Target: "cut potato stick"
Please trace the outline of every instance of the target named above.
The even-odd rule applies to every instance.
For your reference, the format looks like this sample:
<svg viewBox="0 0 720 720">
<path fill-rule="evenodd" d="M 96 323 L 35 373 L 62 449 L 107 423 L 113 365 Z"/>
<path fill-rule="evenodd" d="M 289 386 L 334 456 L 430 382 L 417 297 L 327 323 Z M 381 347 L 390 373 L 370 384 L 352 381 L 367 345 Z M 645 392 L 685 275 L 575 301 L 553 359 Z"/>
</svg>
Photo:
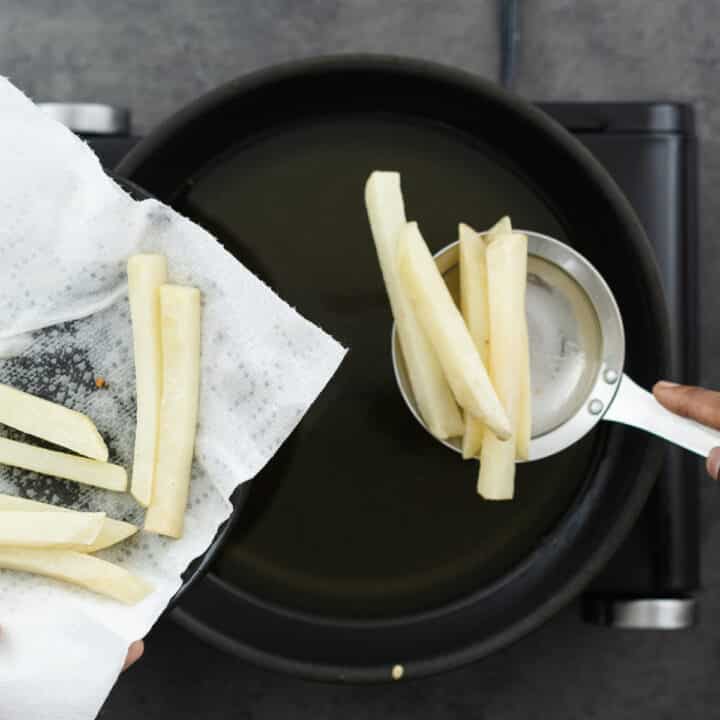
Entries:
<svg viewBox="0 0 720 720">
<path fill-rule="evenodd" d="M 532 435 L 532 411 L 531 388 L 531 379 L 529 357 L 529 342 L 526 316 L 520 328 L 523 333 L 524 346 L 523 357 L 528 356 L 528 362 L 523 364 L 520 386 L 520 415 L 518 421 L 516 441 L 517 459 L 527 460 L 529 456 L 529 447 Z M 510 217 L 505 216 L 492 227 L 486 235 L 487 242 L 491 242 L 495 236 L 512 232 Z"/>
<path fill-rule="evenodd" d="M 465 323 L 486 368 L 489 364 L 489 323 L 487 302 L 487 287 L 486 248 L 485 239 L 470 227 L 461 223 L 458 228 L 459 240 L 460 306 Z M 465 417 L 465 431 L 463 437 L 462 450 L 463 458 L 468 459 L 477 456 L 480 450 L 484 429 L 483 423 L 468 412 Z"/>
<path fill-rule="evenodd" d="M 499 234 L 513 231 L 509 216 L 504 216 L 484 235 L 480 235 L 470 227 L 461 223 L 459 227 L 459 252 L 461 312 L 486 368 L 489 368 L 489 324 L 487 290 L 486 244 Z M 484 431 L 484 424 L 468 412 L 465 418 L 465 431 L 463 437 L 462 450 L 463 458 L 467 459 L 478 456 L 481 448 Z"/>
<path fill-rule="evenodd" d="M 155 467 L 162 384 L 162 367 L 160 325 L 160 304 L 159 289 L 167 280 L 167 261 L 164 255 L 150 254 L 142 254 L 131 256 L 127 265 L 130 308 L 131 312 L 135 362 L 137 407 L 134 457 L 131 480 L 131 493 L 142 506 L 147 507 L 151 499 Z"/>
<path fill-rule="evenodd" d="M 160 291 L 163 370 L 163 389 L 160 414 L 159 437 L 155 478 L 152 499 L 145 518 L 145 530 L 177 538 L 182 536 L 185 510 L 188 496 L 197 423 L 200 373 L 200 292 L 195 288 L 163 284 Z"/>
<path fill-rule="evenodd" d="M 101 529 L 94 541 L 88 545 L 73 545 L 66 548 L 82 552 L 95 552 L 119 543 L 135 534 L 139 529 L 130 523 L 106 517 L 103 520 Z M 4 494 L 0 494 L 0 513 L 7 511 L 38 512 L 60 512 L 84 516 L 86 513 L 24 498 Z"/>
<path fill-rule="evenodd" d="M 530 363 L 523 364 L 520 386 L 520 413 L 518 421 L 516 441 L 517 458 L 521 460 L 527 460 L 529 456 L 529 447 L 532 435 L 532 408 Z M 493 238 L 501 234 L 507 234 L 512 232 L 512 225 L 509 217 L 505 216 L 490 229 L 485 236 L 487 242 L 492 242 Z M 523 357 L 529 356 L 529 341 L 526 317 L 521 328 L 524 334 L 524 346 Z"/>
<path fill-rule="evenodd" d="M 477 491 L 480 496 L 487 500 L 497 501 L 512 500 L 514 493 L 514 487 L 516 456 L 516 446 L 515 439 L 500 440 L 493 433 L 486 429 L 483 439 L 480 458 L 480 465 L 477 484 Z"/>
<path fill-rule="evenodd" d="M 127 476 L 123 467 L 61 452 L 44 449 L 4 438 L 0 438 L 0 464 L 21 468 L 43 474 L 110 490 L 125 491 L 127 486 Z"/>
<path fill-rule="evenodd" d="M 407 223 L 400 185 L 400 175 L 395 172 L 384 172 L 374 171 L 366 182 L 365 195 L 366 208 L 380 266 L 395 321 L 410 384 L 420 413 L 429 431 L 436 437 L 442 439 L 461 435 L 463 431 L 463 420 L 437 357 L 415 314 L 409 299 L 404 291 L 398 278 L 396 266 L 397 242 L 398 233 Z"/>
<path fill-rule="evenodd" d="M 512 225 L 509 216 L 504 216 L 485 233 L 484 237 L 487 243 L 491 242 L 495 236 L 502 234 L 508 234 L 512 232 Z"/>
<path fill-rule="evenodd" d="M 490 323 L 490 370 L 493 383 L 511 422 L 513 433 L 511 438 L 498 438 L 488 428 L 483 436 L 480 470 L 478 480 L 478 493 L 488 500 L 505 500 L 513 498 L 516 454 L 516 436 L 520 411 L 521 381 L 524 366 L 528 363 L 527 347 L 523 330 L 526 326 L 525 301 L 527 266 L 527 238 L 521 234 L 500 235 L 489 244 L 486 255 L 488 283 L 488 299 Z"/>
<path fill-rule="evenodd" d="M 108 449 L 93 422 L 86 415 L 3 384 L 0 384 L 0 423 L 25 433 L 71 450 L 87 457 L 106 462 L 108 458 Z"/>
<path fill-rule="evenodd" d="M 501 438 L 506 439 L 511 435 L 511 426 L 490 380 L 482 360 L 459 311 L 431 254 L 421 235 L 416 223 L 408 223 L 398 235 L 398 269 L 403 285 L 410 297 L 427 335 L 436 351 L 446 377 L 459 404 L 468 412 L 476 416 Z"/>
<path fill-rule="evenodd" d="M 520 380 L 520 406 L 517 430 L 517 458 L 521 460 L 528 460 L 529 456 L 529 448 L 532 436 L 532 406 L 531 383 L 531 374 L 529 358 L 529 341 L 527 323 L 527 319 L 523 329 L 523 357 L 528 357 L 528 362 L 523 364 L 522 373 Z"/>
<path fill-rule="evenodd" d="M 0 550 L 0 569 L 26 572 L 49 577 L 83 587 L 96 593 L 130 604 L 138 603 L 153 590 L 148 583 L 123 568 L 91 555 L 68 550 L 3 547 Z"/>
<path fill-rule="evenodd" d="M 77 545 L 88 546 L 95 541 L 103 525 L 105 513 L 77 513 L 47 512 L 42 514 L 20 511 L 0 511 L 0 546 L 41 547 L 65 548 Z"/>
</svg>

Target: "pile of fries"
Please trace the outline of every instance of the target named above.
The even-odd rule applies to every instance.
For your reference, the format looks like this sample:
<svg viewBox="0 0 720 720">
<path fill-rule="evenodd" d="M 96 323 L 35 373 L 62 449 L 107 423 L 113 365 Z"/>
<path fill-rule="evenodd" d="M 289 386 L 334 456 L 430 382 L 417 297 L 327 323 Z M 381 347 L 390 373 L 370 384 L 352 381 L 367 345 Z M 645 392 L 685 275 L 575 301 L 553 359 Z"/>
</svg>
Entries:
<svg viewBox="0 0 720 720">
<path fill-rule="evenodd" d="M 144 530 L 179 539 L 182 535 L 189 488 L 197 422 L 200 370 L 200 293 L 196 288 L 167 284 L 167 259 L 161 255 L 144 254 L 131 257 L 128 262 L 129 299 L 132 318 L 137 386 L 137 426 L 133 469 L 130 491 L 140 505 L 146 508 Z M 93 555 L 134 535 L 140 529 L 129 523 L 109 518 L 103 513 L 80 512 L 19 497 L 0 494 L 0 569 L 28 572 L 62 580 L 126 603 L 138 603 L 152 590 L 145 582 L 122 568 Z M 108 462 L 108 448 L 92 420 L 87 415 L 6 385 L 0 385 L 0 424 L 64 449 L 54 450 L 0 436 L 0 464 L 118 492 L 127 491 L 128 480 L 125 468 Z M 101 391 L 108 385 L 104 378 L 96 379 L 96 388 Z"/>
<path fill-rule="evenodd" d="M 460 308 L 456 304 L 415 222 L 408 222 L 398 173 L 376 171 L 371 174 L 364 189 L 367 212 L 410 383 L 420 413 L 428 430 L 439 439 L 461 437 L 463 457 L 480 459 L 477 492 L 487 500 L 505 500 L 513 498 L 516 460 L 527 459 L 531 433 L 530 367 L 525 298 L 527 272 L 527 237 L 513 231 L 509 217 L 504 217 L 486 233 L 480 234 L 465 224 L 459 224 Z"/>
</svg>

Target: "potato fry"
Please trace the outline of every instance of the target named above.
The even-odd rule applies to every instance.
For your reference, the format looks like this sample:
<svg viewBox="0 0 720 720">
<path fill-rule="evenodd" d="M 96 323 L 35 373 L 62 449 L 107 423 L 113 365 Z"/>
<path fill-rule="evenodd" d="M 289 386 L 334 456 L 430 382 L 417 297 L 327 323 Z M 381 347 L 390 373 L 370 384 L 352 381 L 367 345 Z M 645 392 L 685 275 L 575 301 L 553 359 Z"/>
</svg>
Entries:
<svg viewBox="0 0 720 720">
<path fill-rule="evenodd" d="M 418 317 L 437 354 L 446 377 L 458 402 L 465 410 L 481 420 L 499 436 L 505 440 L 511 435 L 511 427 L 505 412 L 492 385 L 479 353 L 428 248 L 423 239 L 416 223 L 408 223 L 401 231 L 398 238 L 398 270 L 404 287 L 411 298 Z"/>
<path fill-rule="evenodd" d="M 493 433 L 486 429 L 482 443 L 477 488 L 478 494 L 486 500 L 500 501 L 505 500 L 512 500 L 514 495 L 514 486 L 516 458 L 516 444 L 514 438 L 502 441 L 497 438 Z"/>
<path fill-rule="evenodd" d="M 160 322 L 160 288 L 167 280 L 167 261 L 164 255 L 150 254 L 140 254 L 131 257 L 127 264 L 130 308 L 132 321 L 136 382 L 137 411 L 134 456 L 131 480 L 131 493 L 142 506 L 147 507 L 151 501 L 156 458 L 162 383 L 162 368 Z"/>
<path fill-rule="evenodd" d="M 509 216 L 504 216 L 484 235 L 480 235 L 470 227 L 461 223 L 459 227 L 459 253 L 461 304 L 461 312 L 486 368 L 489 368 L 489 324 L 487 292 L 486 244 L 499 234 L 513 231 Z M 481 448 L 484 431 L 484 424 L 468 413 L 465 418 L 465 431 L 463 437 L 462 450 L 463 458 L 467 459 L 478 456 Z"/>
<path fill-rule="evenodd" d="M 520 416 L 518 422 L 516 445 L 517 458 L 521 460 L 527 460 L 529 456 L 529 448 L 532 432 L 530 370 L 529 362 L 523 368 L 520 389 Z M 463 438 L 462 450 L 464 459 L 477 456 L 481 448 L 484 426 L 469 414 L 466 418 L 466 429 Z M 500 234 L 512 233 L 512 226 L 509 216 L 504 216 L 492 227 L 483 236 L 487 245 Z M 522 327 L 526 349 L 522 355 L 529 354 L 527 331 L 527 324 Z M 469 320 L 465 310 L 463 310 L 463 315 L 474 339 L 478 343 L 471 327 L 473 320 Z M 460 249 L 460 265 L 461 291 L 463 286 L 462 243 Z M 481 353 L 485 365 L 489 368 L 489 358 Z M 470 301 L 466 299 L 464 307 L 470 305 Z M 484 277 L 487 277 L 485 268 Z"/>
<path fill-rule="evenodd" d="M 520 380 L 520 407 L 517 431 L 517 458 L 521 460 L 528 460 L 529 456 L 529 448 L 532 437 L 532 405 L 531 382 L 531 372 L 529 358 L 529 341 L 527 324 L 527 320 L 525 324 L 521 329 L 523 332 L 523 358 L 527 357 L 529 362 L 523 363 L 522 374 Z"/>
<path fill-rule="evenodd" d="M 490 372 L 495 387 L 510 420 L 513 433 L 511 438 L 498 438 L 488 428 L 484 434 L 481 453 L 481 462 L 477 488 L 480 495 L 489 500 L 504 500 L 513 498 L 518 425 L 520 409 L 522 367 L 528 360 L 525 336 L 521 329 L 526 327 L 525 300 L 527 269 L 527 237 L 516 233 L 500 235 L 489 244 L 486 255 L 488 280 L 488 299 L 490 323 Z"/>
<path fill-rule="evenodd" d="M 421 415 L 429 431 L 436 437 L 442 439 L 461 435 L 463 431 L 463 420 L 436 354 L 424 332 L 404 291 L 398 278 L 396 266 L 397 242 L 398 233 L 407 223 L 400 185 L 400 175 L 395 172 L 375 172 L 370 175 L 365 187 L 365 200 L 370 225 L 386 289 L 395 321 L 411 387 Z"/>
<path fill-rule="evenodd" d="M 500 220 L 487 231 L 484 236 L 487 245 L 498 235 L 512 233 L 512 227 L 509 216 L 503 216 Z"/>
<path fill-rule="evenodd" d="M 0 547 L 0 569 L 27 572 L 52 578 L 70 583 L 128 604 L 137 604 L 153 590 L 148 583 L 121 567 L 91 555 L 68 550 L 9 547 Z"/>
<path fill-rule="evenodd" d="M 0 383 L 0 423 L 25 433 L 68 449 L 87 457 L 106 462 L 108 458 L 108 449 L 93 422 L 86 415 L 6 385 Z"/>
<path fill-rule="evenodd" d="M 517 446 L 516 450 L 518 459 L 527 460 L 529 456 L 529 447 L 532 435 L 532 405 L 530 364 L 529 360 L 527 364 L 523 364 L 523 370 L 520 382 L 520 416 L 518 422 L 516 442 Z M 491 242 L 496 235 L 511 233 L 512 229 L 510 218 L 506 215 L 490 229 L 485 236 L 487 243 Z M 521 328 L 524 334 L 524 346 L 523 357 L 529 356 L 529 342 L 526 318 Z"/>
<path fill-rule="evenodd" d="M 95 540 L 88 545 L 72 545 L 65 548 L 75 550 L 79 552 L 95 552 L 119 543 L 135 534 L 140 529 L 130 523 L 110 518 L 104 517 L 100 531 Z M 15 496 L 0 494 L 0 513 L 7 511 L 38 512 L 62 512 L 84 516 L 85 513 L 49 504 Z"/>
<path fill-rule="evenodd" d="M 21 468 L 42 474 L 69 480 L 114 491 L 125 491 L 127 487 L 127 477 L 125 469 L 120 466 L 60 452 L 37 447 L 0 437 L 0 464 Z"/>
<path fill-rule="evenodd" d="M 0 511 L 0 546 L 39 547 L 65 548 L 77 545 L 88 546 L 95 541 L 103 525 L 105 513 L 70 513 L 56 512 L 36 513 L 20 511 Z"/>
<path fill-rule="evenodd" d="M 188 496 L 197 424 L 200 374 L 200 329 L 201 321 L 200 292 L 195 288 L 164 284 L 160 291 L 163 366 L 163 385 L 156 470 L 152 499 L 145 518 L 145 530 L 177 538 L 182 536 L 185 510 Z"/>
<path fill-rule="evenodd" d="M 511 230 L 510 219 L 506 216 L 493 226 L 484 237 L 462 222 L 459 226 L 459 255 L 461 311 L 466 324 L 486 368 L 489 368 L 489 324 L 487 290 L 486 241 L 499 233 Z M 465 418 L 465 431 L 463 437 L 462 450 L 463 458 L 468 459 L 477 456 L 481 448 L 484 429 L 484 424 L 468 413 Z"/>
</svg>

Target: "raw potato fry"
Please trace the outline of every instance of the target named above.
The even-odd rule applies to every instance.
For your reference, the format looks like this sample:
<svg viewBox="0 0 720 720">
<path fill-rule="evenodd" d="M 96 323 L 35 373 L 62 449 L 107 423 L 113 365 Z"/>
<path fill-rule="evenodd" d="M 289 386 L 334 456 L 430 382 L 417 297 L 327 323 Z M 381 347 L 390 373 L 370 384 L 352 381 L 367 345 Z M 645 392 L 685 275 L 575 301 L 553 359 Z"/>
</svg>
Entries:
<svg viewBox="0 0 720 720">
<path fill-rule="evenodd" d="M 88 545 L 74 545 L 64 549 L 71 549 L 80 552 L 95 552 L 119 543 L 135 534 L 140 529 L 130 523 L 105 517 L 100 531 L 95 540 Z M 62 512 L 84 516 L 85 513 L 49 504 L 15 496 L 0 494 L 0 513 L 4 511 L 41 512 Z"/>
<path fill-rule="evenodd" d="M 409 299 L 403 290 L 397 274 L 396 261 L 398 233 L 407 223 L 400 185 L 400 175 L 395 172 L 375 172 L 370 175 L 365 187 L 365 202 L 372 233 L 386 289 L 395 321 L 411 387 L 421 415 L 429 431 L 436 437 L 442 439 L 461 435 L 463 431 L 463 420 L 437 357 L 416 316 Z"/>
<path fill-rule="evenodd" d="M 499 234 L 512 231 L 510 217 L 504 216 L 483 236 L 465 224 L 459 224 L 459 251 L 461 311 L 466 324 L 486 368 L 489 368 L 489 324 L 487 290 L 486 243 Z M 484 425 L 472 415 L 468 413 L 465 418 L 465 431 L 463 436 L 462 453 L 464 459 L 477 457 L 481 449 Z"/>
<path fill-rule="evenodd" d="M 490 367 L 492 380 L 509 418 L 513 429 L 513 437 L 500 439 L 487 429 L 484 435 L 482 445 L 480 470 L 478 480 L 478 493 L 488 500 L 505 500 L 513 498 L 517 440 L 516 436 L 520 413 L 522 367 L 528 364 L 528 348 L 522 328 L 526 328 L 525 297 L 527 274 L 527 237 L 517 234 L 499 235 L 487 248 L 488 297 L 490 324 Z"/>
<path fill-rule="evenodd" d="M 197 423 L 200 371 L 200 292 L 195 288 L 164 284 L 160 291 L 163 366 L 163 389 L 160 414 L 159 437 L 155 480 L 152 499 L 145 518 L 145 530 L 177 538 L 182 536 L 185 510 L 187 503 Z"/>
<path fill-rule="evenodd" d="M 486 429 L 481 450 L 480 466 L 477 484 L 477 491 L 480 496 L 487 500 L 497 501 L 512 500 L 514 495 L 514 487 L 516 456 L 516 444 L 514 438 L 503 441 L 498 439 L 493 433 Z"/>
<path fill-rule="evenodd" d="M 68 550 L 22 548 L 14 547 L 10 548 L 2 547 L 0 551 L 0 568 L 42 575 L 83 587 L 96 593 L 101 594 L 128 604 L 136 604 L 146 597 L 152 590 L 151 586 L 143 580 L 123 568 L 91 555 Z"/>
<path fill-rule="evenodd" d="M 486 243 L 492 242 L 493 238 L 498 235 L 512 233 L 512 227 L 509 216 L 504 216 L 493 226 L 489 229 L 485 235 Z"/>
<path fill-rule="evenodd" d="M 489 323 L 487 301 L 487 288 L 486 247 L 484 238 L 467 225 L 461 223 L 458 228 L 459 242 L 460 298 L 461 311 L 469 332 L 486 368 L 488 367 L 489 343 Z M 468 412 L 465 417 L 465 431 L 463 436 L 462 453 L 464 459 L 476 457 L 480 450 L 484 428 L 484 424 Z"/>
<path fill-rule="evenodd" d="M 529 448 L 532 436 L 532 410 L 531 377 L 529 357 L 529 343 L 527 321 L 522 329 L 524 346 L 523 357 L 528 356 L 528 362 L 523 365 L 520 386 L 520 408 L 517 431 L 517 458 L 521 460 L 528 460 L 529 456 Z"/>
<path fill-rule="evenodd" d="M 500 437 L 506 439 L 511 435 L 511 426 L 490 380 L 481 358 L 459 311 L 432 256 L 423 239 L 416 223 L 408 223 L 398 236 L 398 269 L 404 287 L 409 294 L 426 333 L 437 353 L 446 377 L 459 404 L 468 412 L 480 419 Z"/>
<path fill-rule="evenodd" d="M 160 304 L 159 289 L 167 280 L 167 261 L 164 255 L 150 254 L 133 255 L 127 263 L 130 307 L 132 320 L 136 382 L 137 409 L 134 457 L 131 481 L 131 493 L 143 507 L 147 507 L 151 499 L 155 468 L 162 384 L 162 367 L 160 325 Z"/>
<path fill-rule="evenodd" d="M 71 450 L 87 457 L 106 462 L 108 458 L 108 448 L 93 423 L 86 415 L 0 383 L 0 423 L 25 433 Z"/>
<path fill-rule="evenodd" d="M 127 473 L 122 467 L 61 452 L 44 449 L 4 438 L 0 438 L 0 464 L 21 468 L 43 474 L 110 490 L 125 491 L 127 486 Z"/>
<path fill-rule="evenodd" d="M 527 460 L 529 456 L 529 447 L 532 435 L 532 408 L 530 364 L 528 359 L 528 364 L 523 364 L 523 370 L 520 385 L 520 414 L 518 422 L 516 444 L 517 459 Z M 506 215 L 492 227 L 485 236 L 487 242 L 492 242 L 493 237 L 498 235 L 512 233 L 511 219 Z M 524 335 L 525 349 L 522 356 L 529 355 L 529 341 L 526 317 L 521 328 Z"/>
<path fill-rule="evenodd" d="M 524 346 L 523 357 L 528 356 L 528 362 L 523 364 L 520 385 L 520 415 L 518 421 L 516 441 L 516 448 L 517 458 L 521 460 L 527 460 L 529 456 L 529 447 L 532 435 L 532 414 L 531 379 L 529 357 L 529 342 L 526 316 L 521 325 L 521 330 L 523 334 Z M 511 233 L 512 229 L 510 218 L 505 216 L 488 231 L 486 239 L 489 243 L 496 235 Z"/>
<path fill-rule="evenodd" d="M 43 547 L 65 548 L 75 545 L 88 546 L 95 541 L 103 525 L 105 513 L 79 513 L 47 512 L 42 514 L 20 511 L 0 511 L 0 546 Z"/>
</svg>

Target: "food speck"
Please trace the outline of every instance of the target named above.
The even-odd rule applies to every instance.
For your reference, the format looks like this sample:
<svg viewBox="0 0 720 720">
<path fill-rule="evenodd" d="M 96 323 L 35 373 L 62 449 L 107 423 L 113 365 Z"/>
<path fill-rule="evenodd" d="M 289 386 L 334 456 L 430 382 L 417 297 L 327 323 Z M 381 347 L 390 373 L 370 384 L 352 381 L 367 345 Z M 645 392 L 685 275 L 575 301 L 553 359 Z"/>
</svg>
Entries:
<svg viewBox="0 0 720 720">
<path fill-rule="evenodd" d="M 102 376 L 98 376 L 95 380 L 95 382 L 96 388 L 101 389 L 106 387 L 107 385 L 106 381 Z"/>
</svg>

